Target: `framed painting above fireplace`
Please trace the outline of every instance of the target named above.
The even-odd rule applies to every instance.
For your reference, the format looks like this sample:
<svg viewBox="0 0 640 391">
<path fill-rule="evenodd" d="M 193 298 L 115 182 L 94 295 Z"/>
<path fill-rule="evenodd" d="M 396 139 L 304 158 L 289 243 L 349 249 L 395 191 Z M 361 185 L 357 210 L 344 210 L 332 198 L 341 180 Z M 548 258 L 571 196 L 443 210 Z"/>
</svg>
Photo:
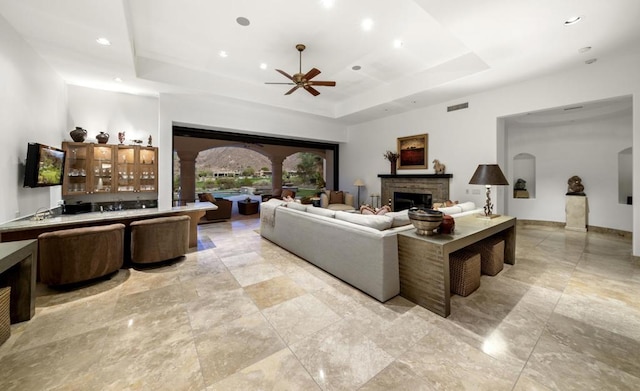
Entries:
<svg viewBox="0 0 640 391">
<path fill-rule="evenodd" d="M 427 169 L 428 159 L 428 134 L 422 134 L 418 135 L 403 137 L 397 139 L 397 148 L 400 156 L 398 160 L 398 169 Z"/>
</svg>

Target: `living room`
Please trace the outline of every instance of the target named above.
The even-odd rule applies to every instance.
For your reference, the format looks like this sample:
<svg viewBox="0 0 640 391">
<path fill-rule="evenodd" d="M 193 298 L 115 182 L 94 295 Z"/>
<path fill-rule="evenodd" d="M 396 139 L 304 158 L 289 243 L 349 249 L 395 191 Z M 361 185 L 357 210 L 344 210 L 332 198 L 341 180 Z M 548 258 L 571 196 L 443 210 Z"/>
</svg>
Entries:
<svg viewBox="0 0 640 391">
<path fill-rule="evenodd" d="M 453 174 L 450 190 L 452 200 L 472 201 L 477 205 L 484 205 L 484 194 L 468 182 L 479 163 L 499 163 L 509 181 L 513 180 L 512 161 L 514 152 L 507 148 L 505 121 L 513 116 L 615 100 L 627 102 L 631 108 L 623 114 L 621 143 L 606 150 L 606 159 L 592 145 L 587 154 L 590 161 L 567 162 L 562 156 L 556 156 L 553 182 L 546 181 L 552 171 L 538 172 L 537 198 L 526 200 L 532 207 L 519 207 L 512 204 L 512 187 L 493 187 L 497 211 L 527 220 L 563 222 L 566 179 L 573 175 L 582 176 L 589 200 L 603 188 L 617 188 L 615 153 L 628 147 L 640 151 L 640 72 L 640 49 L 633 33 L 618 41 L 622 47 L 598 48 L 598 61 L 589 65 L 583 62 L 591 57 L 578 54 L 579 48 L 593 43 L 585 42 L 579 47 L 561 48 L 571 52 L 569 68 L 547 68 L 530 78 L 514 77 L 487 88 L 479 75 L 485 71 L 489 79 L 500 74 L 502 69 L 493 68 L 408 95 L 389 98 L 360 96 L 342 111 L 327 108 L 328 115 L 292 110 L 277 100 L 275 106 L 191 90 L 166 92 L 160 87 L 156 96 L 113 91 L 113 83 L 102 82 L 91 86 L 83 81 L 83 75 L 60 74 L 39 52 L 42 48 L 29 41 L 29 35 L 21 33 L 7 21 L 15 9 L 5 3 L 0 9 L 0 44 L 3 87 L 0 91 L 5 149 L 0 164 L 1 197 L 0 222 L 34 214 L 40 208 L 55 207 L 61 198 L 60 188 L 23 189 L 20 171 L 28 142 L 35 141 L 56 146 L 69 138 L 69 130 L 79 125 L 89 130 L 89 140 L 100 131 L 115 133 L 124 129 L 133 137 L 145 139 L 150 135 L 159 149 L 158 203 L 170 207 L 172 195 L 172 129 L 174 125 L 196 126 L 200 128 L 338 143 L 340 147 L 339 189 L 354 193 L 358 190 L 353 184 L 359 177 L 366 185 L 361 190 L 362 199 L 380 191 L 379 174 L 389 174 L 389 164 L 382 156 L 386 150 L 395 150 L 397 138 L 425 133 L 429 135 L 428 160 L 438 159 L 447 165 L 446 172 Z M 593 197 L 596 202 L 590 204 L 590 225 L 631 233 L 640 232 L 640 206 L 619 203 L 617 199 Z M 230 225 L 210 225 L 208 233 L 219 248 L 236 239 Z M 103 75 L 105 80 L 122 71 L 135 79 L 135 69 L 129 64 L 111 63 L 113 72 Z M 637 14 L 638 5 L 622 0 L 618 6 L 627 14 Z M 631 251 L 636 260 L 640 253 L 640 238 L 633 235 Z M 315 97 L 298 90 L 291 98 L 308 103 Z M 633 193 L 640 193 L 640 171 L 633 170 Z M 172 72 L 147 64 L 146 74 Z M 467 102 L 468 109 L 447 112 L 447 107 Z M 433 168 L 398 172 L 400 173 L 433 174 Z M 258 247 L 257 239 L 243 231 L 241 238 Z M 552 200 L 542 198 L 543 190 L 552 187 L 554 195 Z M 608 136 L 597 135 L 591 144 L 597 144 Z M 291 55 L 297 60 L 293 47 L 284 43 Z M 120 26 L 120 35 L 126 36 L 126 27 Z M 286 257 L 276 249 L 269 248 L 270 252 Z M 638 167 L 638 156 L 633 156 L 634 167 Z M 272 71 L 268 81 L 280 75 Z M 429 8 L 428 1 L 415 2 Z M 584 22 L 598 18 L 593 13 Z M 218 257 L 236 255 L 231 251 Z M 598 170 L 595 166 L 605 166 L 604 172 Z M 624 32 L 634 29 L 625 24 Z M 548 154 L 537 159 L 552 159 Z M 216 235 L 225 240 L 216 243 Z"/>
</svg>

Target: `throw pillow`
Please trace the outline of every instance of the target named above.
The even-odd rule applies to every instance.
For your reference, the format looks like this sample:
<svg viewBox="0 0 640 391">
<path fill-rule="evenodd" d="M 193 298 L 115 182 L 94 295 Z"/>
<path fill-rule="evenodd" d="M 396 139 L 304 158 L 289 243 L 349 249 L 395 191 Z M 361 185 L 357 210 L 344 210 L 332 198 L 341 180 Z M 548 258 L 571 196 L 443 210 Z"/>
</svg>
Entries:
<svg viewBox="0 0 640 391">
<path fill-rule="evenodd" d="M 360 213 L 364 215 L 375 215 L 376 213 L 375 209 L 367 205 L 362 205 L 360 208 Z"/>
<path fill-rule="evenodd" d="M 209 202 L 213 203 L 216 201 L 212 194 L 210 193 L 200 193 L 199 196 L 199 200 L 202 202 Z"/>
<path fill-rule="evenodd" d="M 391 212 L 391 208 L 389 206 L 385 205 L 380 208 L 375 210 L 377 215 L 383 215 L 387 213 Z"/>
<path fill-rule="evenodd" d="M 344 192 L 342 191 L 331 191 L 330 193 L 329 200 L 329 204 L 343 204 L 344 202 Z"/>
<path fill-rule="evenodd" d="M 457 206 L 461 208 L 463 212 L 471 211 L 475 209 L 476 209 L 475 203 L 473 202 L 465 202 L 457 205 Z"/>
</svg>

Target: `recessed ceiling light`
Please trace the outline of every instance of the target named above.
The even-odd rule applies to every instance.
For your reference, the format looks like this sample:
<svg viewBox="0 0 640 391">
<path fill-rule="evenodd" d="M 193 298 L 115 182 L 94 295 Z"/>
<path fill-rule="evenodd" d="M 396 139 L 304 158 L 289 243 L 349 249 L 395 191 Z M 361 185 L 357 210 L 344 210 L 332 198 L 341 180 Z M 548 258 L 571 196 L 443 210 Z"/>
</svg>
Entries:
<svg viewBox="0 0 640 391">
<path fill-rule="evenodd" d="M 113 80 L 118 83 L 124 82 L 122 81 L 124 80 L 119 77 L 114 77 L 114 79 Z"/>
<path fill-rule="evenodd" d="M 586 59 L 585 64 L 589 65 L 594 63 L 598 60 L 596 58 L 592 58 L 587 60 Z"/>
<path fill-rule="evenodd" d="M 222 50 L 222 51 L 219 52 L 219 56 L 224 58 L 228 57 L 228 53 L 227 52 Z"/>
<path fill-rule="evenodd" d="M 565 19 L 564 25 L 572 25 L 576 23 L 577 23 L 583 19 L 579 16 L 575 16 L 575 17 L 570 18 L 566 20 Z"/>
<path fill-rule="evenodd" d="M 111 44 L 111 43 L 107 38 L 101 37 L 99 38 L 97 38 L 96 41 L 99 44 L 105 46 L 110 46 Z"/>
<path fill-rule="evenodd" d="M 373 25 L 373 20 L 369 18 L 365 18 L 361 23 L 361 26 L 364 31 L 369 31 L 372 29 Z"/>
<path fill-rule="evenodd" d="M 240 17 L 236 18 L 236 22 L 240 25 L 243 26 L 249 26 L 250 24 L 250 22 L 248 18 L 244 17 Z"/>
<path fill-rule="evenodd" d="M 267 69 L 267 64 L 265 63 L 261 63 L 260 65 L 260 69 L 264 69 L 263 70 Z"/>
<path fill-rule="evenodd" d="M 335 1 L 333 0 L 321 0 L 321 4 L 326 8 L 332 8 L 334 5 Z"/>
<path fill-rule="evenodd" d="M 353 65 L 355 66 L 352 66 L 352 70 L 357 71 L 361 69 L 361 66 L 357 65 Z"/>
<path fill-rule="evenodd" d="M 579 53 L 585 53 L 591 50 L 593 48 L 589 46 L 587 46 L 582 48 L 578 49 Z"/>
<path fill-rule="evenodd" d="M 402 48 L 404 44 L 402 40 L 398 39 L 395 39 L 393 43 L 394 48 Z"/>
</svg>

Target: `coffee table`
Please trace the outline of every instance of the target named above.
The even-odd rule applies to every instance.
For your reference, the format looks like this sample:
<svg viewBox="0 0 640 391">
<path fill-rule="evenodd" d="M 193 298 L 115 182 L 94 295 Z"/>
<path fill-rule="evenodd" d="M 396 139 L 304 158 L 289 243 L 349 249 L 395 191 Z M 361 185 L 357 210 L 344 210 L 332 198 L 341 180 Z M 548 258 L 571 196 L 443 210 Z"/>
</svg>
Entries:
<svg viewBox="0 0 640 391">
<path fill-rule="evenodd" d="M 500 236 L 505 242 L 505 250 L 504 257 L 505 263 L 515 264 L 516 228 L 516 217 L 502 216 L 491 219 L 483 219 L 472 216 L 463 216 L 455 219 L 455 232 L 451 235 L 442 235 L 426 236 L 418 235 L 415 230 L 406 231 L 398 233 L 398 250 L 400 281 L 400 295 L 417 304 L 441 316 L 446 317 L 450 314 L 450 291 L 449 254 L 491 236 Z"/>
<path fill-rule="evenodd" d="M 255 200 L 241 200 L 243 201 L 238 201 L 238 212 L 243 215 L 249 215 L 258 213 L 259 209 L 259 202 Z"/>
</svg>

